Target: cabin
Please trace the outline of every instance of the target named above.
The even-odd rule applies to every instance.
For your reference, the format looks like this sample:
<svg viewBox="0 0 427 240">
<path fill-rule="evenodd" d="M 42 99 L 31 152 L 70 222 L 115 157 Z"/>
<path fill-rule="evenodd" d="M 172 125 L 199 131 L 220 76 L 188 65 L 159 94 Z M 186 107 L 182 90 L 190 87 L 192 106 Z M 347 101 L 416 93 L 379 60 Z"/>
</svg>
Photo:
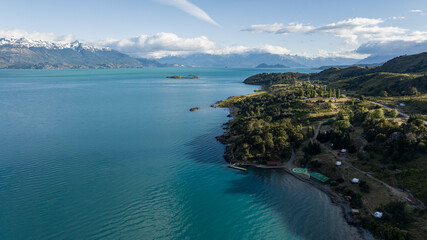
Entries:
<svg viewBox="0 0 427 240">
<path fill-rule="evenodd" d="M 311 179 L 320 183 L 324 184 L 328 184 L 331 180 L 330 178 L 320 173 L 314 172 L 310 174 L 310 179 Z"/>
<path fill-rule="evenodd" d="M 266 165 L 271 166 L 278 166 L 282 165 L 282 162 L 280 161 L 268 161 L 267 160 Z"/>
<path fill-rule="evenodd" d="M 357 178 L 353 178 L 351 181 L 352 183 L 357 184 L 359 183 L 359 179 Z"/>
</svg>

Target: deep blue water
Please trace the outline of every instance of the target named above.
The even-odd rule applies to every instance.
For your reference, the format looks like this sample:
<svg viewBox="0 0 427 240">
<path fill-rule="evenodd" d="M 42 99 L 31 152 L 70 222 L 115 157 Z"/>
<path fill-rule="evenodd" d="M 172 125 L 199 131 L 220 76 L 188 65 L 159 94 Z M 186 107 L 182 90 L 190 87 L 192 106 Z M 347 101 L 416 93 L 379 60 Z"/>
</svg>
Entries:
<svg viewBox="0 0 427 240">
<path fill-rule="evenodd" d="M 234 239 L 357 239 L 357 230 L 345 224 L 339 208 L 333 205 L 325 194 L 283 172 L 251 169 L 247 174 L 229 169 L 223 159 L 224 146 L 215 141 L 215 137 L 223 132 L 221 125 L 227 121 L 228 109 L 209 108 L 212 103 L 230 96 L 249 93 L 258 87 L 241 84 L 245 78 L 263 70 L 258 69 L 174 69 L 61 70 L 0 70 L 0 239 Z M 201 79 L 166 79 L 165 75 L 197 74 Z M 200 107 L 198 112 L 188 112 L 190 107 Z"/>
</svg>

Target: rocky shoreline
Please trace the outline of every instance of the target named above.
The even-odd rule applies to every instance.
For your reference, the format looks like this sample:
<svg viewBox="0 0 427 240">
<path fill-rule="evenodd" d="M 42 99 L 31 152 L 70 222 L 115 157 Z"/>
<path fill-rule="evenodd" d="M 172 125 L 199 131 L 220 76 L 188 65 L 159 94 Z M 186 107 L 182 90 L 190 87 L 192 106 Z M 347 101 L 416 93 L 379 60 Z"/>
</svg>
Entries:
<svg viewBox="0 0 427 240">
<path fill-rule="evenodd" d="M 375 240 L 375 237 L 366 229 L 360 226 L 360 223 L 355 220 L 352 216 L 350 207 L 336 193 L 325 187 L 325 186 L 307 179 L 303 178 L 292 172 L 292 170 L 287 168 L 283 166 L 271 168 L 274 169 L 280 169 L 301 181 L 305 182 L 325 193 L 330 199 L 333 204 L 340 207 L 342 211 L 343 217 L 348 224 L 356 227 L 361 236 L 366 240 Z M 233 118 L 227 122 L 223 124 L 224 133 L 218 136 L 216 136 L 216 140 L 220 142 L 225 145 L 225 151 L 223 156 L 226 162 L 231 163 L 229 164 L 235 163 L 232 151 L 232 145 L 233 143 L 229 140 L 232 135 L 230 131 L 229 125 L 232 120 L 236 117 L 238 113 L 238 109 L 234 107 L 227 107 L 231 113 L 227 117 Z M 237 164 L 241 166 L 246 166 L 258 168 L 269 168 L 264 166 L 249 163 L 243 164 Z M 220 107 L 217 102 L 217 104 L 211 106 L 213 107 Z"/>
</svg>

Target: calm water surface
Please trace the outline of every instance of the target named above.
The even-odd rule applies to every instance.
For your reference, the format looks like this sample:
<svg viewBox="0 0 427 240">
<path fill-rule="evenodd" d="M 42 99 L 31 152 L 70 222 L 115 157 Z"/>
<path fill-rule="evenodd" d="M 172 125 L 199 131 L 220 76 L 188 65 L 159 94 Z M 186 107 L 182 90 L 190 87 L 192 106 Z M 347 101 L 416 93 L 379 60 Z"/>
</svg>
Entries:
<svg viewBox="0 0 427 240">
<path fill-rule="evenodd" d="M 246 77 L 267 70 L 257 69 L 119 69 L 115 70 L 0 70 L 0 239 L 225 239 L 358 239 L 357 231 L 344 222 L 338 207 L 332 205 L 325 194 L 281 172 L 254 170 L 244 173 L 229 169 L 223 159 L 224 147 L 213 138 L 222 133 L 221 124 L 228 121 L 226 109 L 216 109 L 208 107 L 219 100 L 235 95 L 250 93 L 258 87 L 241 84 Z M 166 79 L 165 75 L 197 74 L 201 79 Z M 199 112 L 188 112 L 190 107 L 200 107 Z"/>
</svg>

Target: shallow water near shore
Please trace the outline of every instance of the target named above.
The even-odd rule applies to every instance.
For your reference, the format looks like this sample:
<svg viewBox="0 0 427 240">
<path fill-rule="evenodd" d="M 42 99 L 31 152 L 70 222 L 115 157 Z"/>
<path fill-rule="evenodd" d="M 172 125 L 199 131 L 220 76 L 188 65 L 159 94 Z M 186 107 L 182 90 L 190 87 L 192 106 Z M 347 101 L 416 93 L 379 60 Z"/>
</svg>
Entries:
<svg viewBox="0 0 427 240">
<path fill-rule="evenodd" d="M 71 70 L 0 70 L 0 239 L 360 239 L 357 229 L 348 225 L 344 220 L 340 209 L 322 192 L 281 171 L 252 169 L 245 173 L 228 168 L 223 158 L 224 146 L 214 139 L 223 132 L 221 125 L 229 120 L 227 109 L 211 108 L 212 104 L 230 96 L 250 93 L 259 87 L 242 84 L 245 78 L 259 72 L 283 71 L 283 69 L 240 69 L 161 68 L 157 69 Z M 197 74 L 201 79 L 166 79 L 170 75 L 184 75 Z M 193 107 L 200 107 L 195 113 L 188 110 Z M 311 70 L 291 70 L 305 72 Z"/>
</svg>

